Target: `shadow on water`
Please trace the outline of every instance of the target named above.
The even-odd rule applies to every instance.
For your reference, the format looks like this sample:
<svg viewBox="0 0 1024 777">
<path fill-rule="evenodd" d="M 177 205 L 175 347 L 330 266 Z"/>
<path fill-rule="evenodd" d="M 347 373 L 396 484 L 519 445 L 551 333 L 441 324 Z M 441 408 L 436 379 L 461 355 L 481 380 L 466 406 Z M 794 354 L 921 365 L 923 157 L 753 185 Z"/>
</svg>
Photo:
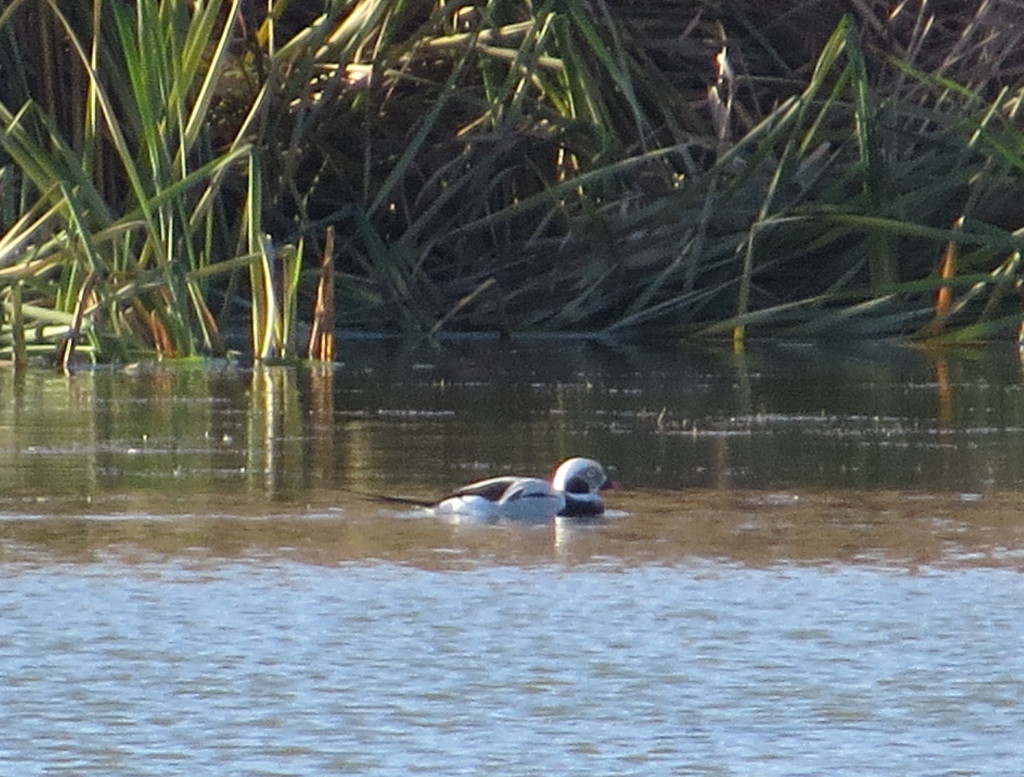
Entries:
<svg viewBox="0 0 1024 777">
<path fill-rule="evenodd" d="M 279 557 L 326 565 L 380 559 L 445 570 L 477 565 L 551 563 L 632 565 L 706 558 L 746 564 L 824 563 L 1020 565 L 1024 530 L 1018 507 L 1024 487 L 1024 392 L 1015 351 L 997 348 L 944 356 L 885 346 L 842 351 L 810 347 L 766 347 L 748 354 L 680 349 L 645 350 L 565 340 L 515 343 L 464 340 L 439 347 L 357 339 L 348 343 L 346 363 L 338 368 L 146 367 L 72 375 L 0 372 L 0 560 L 35 561 L 184 557 L 200 562 L 224 558 Z M 456 526 L 402 512 L 359 495 L 381 493 L 431 498 L 462 482 L 505 471 L 539 474 L 561 459 L 578 453 L 600 458 L 626 487 L 608 498 L 613 511 L 604 521 L 543 526 Z"/>
</svg>

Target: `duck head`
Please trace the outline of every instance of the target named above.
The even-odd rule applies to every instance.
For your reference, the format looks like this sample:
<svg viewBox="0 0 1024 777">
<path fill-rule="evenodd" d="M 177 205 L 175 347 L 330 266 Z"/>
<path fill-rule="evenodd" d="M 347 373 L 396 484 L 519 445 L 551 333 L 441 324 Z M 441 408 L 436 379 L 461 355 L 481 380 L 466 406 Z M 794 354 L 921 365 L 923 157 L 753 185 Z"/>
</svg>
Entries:
<svg viewBox="0 0 1024 777">
<path fill-rule="evenodd" d="M 551 486 L 565 494 L 566 504 L 560 515 L 598 515 L 604 512 L 604 505 L 599 491 L 615 486 L 600 463 L 592 459 L 580 457 L 574 457 L 565 461 L 556 468 L 551 480 Z"/>
</svg>

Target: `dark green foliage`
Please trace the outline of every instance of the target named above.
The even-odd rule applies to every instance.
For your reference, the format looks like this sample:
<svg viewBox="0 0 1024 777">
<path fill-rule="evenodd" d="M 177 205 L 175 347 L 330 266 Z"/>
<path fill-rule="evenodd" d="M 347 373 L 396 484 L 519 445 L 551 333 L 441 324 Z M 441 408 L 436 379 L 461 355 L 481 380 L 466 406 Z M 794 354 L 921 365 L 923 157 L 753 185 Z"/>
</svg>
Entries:
<svg viewBox="0 0 1024 777">
<path fill-rule="evenodd" d="M 43 344 L 84 343 L 105 359 L 151 349 L 166 356 L 218 352 L 220 326 L 251 317 L 255 355 L 287 358 L 297 352 L 296 323 L 313 290 L 322 239 L 329 225 L 337 229 L 338 308 L 343 325 L 381 330 L 434 331 L 440 328 L 583 330 L 667 336 L 730 335 L 979 337 L 1006 334 L 1021 319 L 1018 286 L 1024 135 L 1018 130 L 1021 94 L 1016 80 L 1024 28 L 1008 2 L 939 6 L 868 3 L 804 2 L 784 8 L 749 2 L 558 0 L 440 4 L 426 0 L 291 0 L 263 18 L 228 0 L 15 2 L 0 12 L 0 286 L 5 312 L 0 348 L 8 347 L 16 299 L 19 322 Z"/>
</svg>

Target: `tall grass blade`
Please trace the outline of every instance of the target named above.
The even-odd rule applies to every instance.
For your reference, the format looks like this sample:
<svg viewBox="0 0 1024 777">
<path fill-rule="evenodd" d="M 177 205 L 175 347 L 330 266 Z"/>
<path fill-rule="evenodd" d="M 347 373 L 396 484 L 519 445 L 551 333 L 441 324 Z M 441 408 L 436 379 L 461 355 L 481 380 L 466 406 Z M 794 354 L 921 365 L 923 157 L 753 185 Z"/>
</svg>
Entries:
<svg viewBox="0 0 1024 777">
<path fill-rule="evenodd" d="M 326 232 L 313 315 L 310 340 L 308 350 L 308 358 L 313 361 L 332 362 L 336 359 L 335 330 L 336 319 L 334 286 L 335 282 L 334 262 L 335 258 L 335 231 L 333 227 L 329 227 Z"/>
</svg>

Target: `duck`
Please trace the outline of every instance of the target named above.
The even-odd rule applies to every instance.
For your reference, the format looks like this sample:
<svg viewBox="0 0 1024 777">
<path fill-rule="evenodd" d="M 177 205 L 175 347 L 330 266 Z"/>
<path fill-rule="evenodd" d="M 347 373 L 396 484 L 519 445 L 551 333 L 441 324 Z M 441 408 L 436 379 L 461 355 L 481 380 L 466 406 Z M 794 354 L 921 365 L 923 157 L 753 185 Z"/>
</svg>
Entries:
<svg viewBox="0 0 1024 777">
<path fill-rule="evenodd" d="M 605 511 L 600 491 L 615 486 L 602 465 L 593 459 L 574 456 L 557 466 L 549 480 L 533 477 L 505 476 L 486 479 L 465 485 L 431 507 L 434 514 L 454 520 L 489 521 L 503 519 L 522 521 L 543 521 L 559 516 L 572 517 L 599 516 Z"/>
</svg>

